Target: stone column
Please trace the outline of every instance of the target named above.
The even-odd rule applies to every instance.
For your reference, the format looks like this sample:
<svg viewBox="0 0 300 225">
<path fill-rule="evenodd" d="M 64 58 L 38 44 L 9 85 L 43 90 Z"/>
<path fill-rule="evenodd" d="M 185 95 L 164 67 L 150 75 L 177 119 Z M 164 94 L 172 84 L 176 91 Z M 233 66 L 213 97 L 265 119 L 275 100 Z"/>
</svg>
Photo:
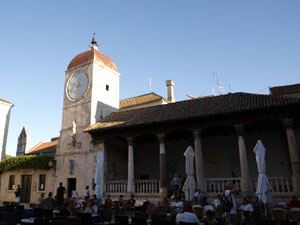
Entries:
<svg viewBox="0 0 300 225">
<path fill-rule="evenodd" d="M 242 193 L 245 197 L 245 195 L 250 194 L 250 189 L 249 172 L 246 148 L 244 138 L 244 125 L 242 124 L 238 124 L 240 125 L 236 125 L 235 128 L 238 137 L 239 155 L 240 159 L 241 177 L 241 187 Z"/>
<path fill-rule="evenodd" d="M 299 194 L 300 194 L 300 166 L 298 146 L 297 145 L 294 131 L 293 126 L 294 128 L 294 120 L 291 118 L 287 119 L 283 119 L 282 122 L 285 128 L 288 142 L 289 152 L 291 163 L 293 176 L 292 181 L 293 179 L 293 189 L 294 193 Z"/>
<path fill-rule="evenodd" d="M 134 155 L 133 142 L 133 138 L 129 138 L 127 139 L 128 143 L 128 181 L 127 192 L 131 194 L 135 192 L 134 175 Z"/>
<path fill-rule="evenodd" d="M 165 136 L 166 135 L 162 134 L 157 135 L 157 136 L 159 140 L 160 152 L 160 184 L 159 188 L 160 190 L 160 194 L 165 195 L 167 195 L 168 182 L 167 177 L 167 168 L 166 157 L 165 140 Z"/>
<path fill-rule="evenodd" d="M 204 163 L 202 146 L 201 141 L 201 132 L 198 130 L 194 130 L 193 133 L 194 141 L 195 159 L 196 180 L 197 182 L 197 189 L 199 189 L 203 192 L 206 192 L 205 188 L 204 171 Z"/>
</svg>

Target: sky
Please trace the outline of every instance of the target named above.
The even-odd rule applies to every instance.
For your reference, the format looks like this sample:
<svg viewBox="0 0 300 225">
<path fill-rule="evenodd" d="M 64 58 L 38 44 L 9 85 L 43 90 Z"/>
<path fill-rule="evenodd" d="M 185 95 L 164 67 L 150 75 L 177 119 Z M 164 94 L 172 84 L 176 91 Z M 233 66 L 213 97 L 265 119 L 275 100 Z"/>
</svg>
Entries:
<svg viewBox="0 0 300 225">
<path fill-rule="evenodd" d="M 24 125 L 28 126 L 31 148 L 40 141 L 46 142 L 59 134 L 61 126 L 65 71 L 69 63 L 76 55 L 89 49 L 91 39 L 94 32 L 99 45 L 99 50 L 113 59 L 121 74 L 120 83 L 120 99 L 136 96 L 151 92 L 167 97 L 166 80 L 171 79 L 175 82 L 175 97 L 176 101 L 188 99 L 187 94 L 195 96 L 205 95 L 218 94 L 218 90 L 214 75 L 218 71 L 219 77 L 223 84 L 223 94 L 230 92 L 246 92 L 262 94 L 269 94 L 268 88 L 274 86 L 300 83 L 300 0 L 253 0 L 249 1 L 231 0 L 132 0 L 82 1 L 72 0 L 18 1 L 12 0 L 0 2 L 0 97 L 14 103 L 11 114 L 6 152 L 10 155 L 16 155 L 17 139 Z M 151 91 L 149 81 L 151 76 L 153 86 Z"/>
</svg>

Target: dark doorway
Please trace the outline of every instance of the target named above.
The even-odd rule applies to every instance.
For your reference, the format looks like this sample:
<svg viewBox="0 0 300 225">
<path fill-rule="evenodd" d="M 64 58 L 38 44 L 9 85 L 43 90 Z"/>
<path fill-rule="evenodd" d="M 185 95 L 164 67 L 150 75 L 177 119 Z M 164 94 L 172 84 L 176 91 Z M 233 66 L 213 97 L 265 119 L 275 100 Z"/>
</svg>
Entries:
<svg viewBox="0 0 300 225">
<path fill-rule="evenodd" d="M 68 193 L 67 191 L 68 198 L 71 198 L 72 192 L 75 188 L 76 190 L 76 178 L 68 178 L 68 187 L 67 185 L 68 189 Z"/>
<path fill-rule="evenodd" d="M 30 202 L 31 190 L 32 176 L 30 175 L 22 175 L 21 180 L 21 203 L 28 203 Z"/>
</svg>

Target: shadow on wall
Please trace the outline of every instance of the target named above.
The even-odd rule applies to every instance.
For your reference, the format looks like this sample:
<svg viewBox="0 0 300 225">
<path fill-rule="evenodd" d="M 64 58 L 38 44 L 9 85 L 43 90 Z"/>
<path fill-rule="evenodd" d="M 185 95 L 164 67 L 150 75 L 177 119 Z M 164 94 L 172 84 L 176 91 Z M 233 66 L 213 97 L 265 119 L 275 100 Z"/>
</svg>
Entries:
<svg viewBox="0 0 300 225">
<path fill-rule="evenodd" d="M 119 110 L 116 108 L 111 106 L 104 103 L 98 101 L 97 104 L 95 119 L 96 122 L 99 122 L 100 121 L 113 112 L 117 112 Z"/>
</svg>

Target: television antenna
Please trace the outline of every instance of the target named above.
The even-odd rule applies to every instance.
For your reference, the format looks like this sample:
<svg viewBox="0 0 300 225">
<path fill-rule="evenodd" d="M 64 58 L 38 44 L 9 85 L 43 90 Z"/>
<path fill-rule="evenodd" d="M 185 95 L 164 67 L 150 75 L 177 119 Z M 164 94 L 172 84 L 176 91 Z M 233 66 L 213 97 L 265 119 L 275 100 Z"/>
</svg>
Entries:
<svg viewBox="0 0 300 225">
<path fill-rule="evenodd" d="M 150 75 L 149 80 L 149 87 L 151 93 L 154 87 L 153 86 L 152 80 L 152 78 Z"/>
<path fill-rule="evenodd" d="M 223 91 L 224 91 L 224 87 L 223 83 L 220 78 L 219 74 L 220 74 L 218 70 L 215 72 L 214 73 L 215 80 L 217 84 L 217 90 L 219 95 L 222 95 Z"/>
</svg>

